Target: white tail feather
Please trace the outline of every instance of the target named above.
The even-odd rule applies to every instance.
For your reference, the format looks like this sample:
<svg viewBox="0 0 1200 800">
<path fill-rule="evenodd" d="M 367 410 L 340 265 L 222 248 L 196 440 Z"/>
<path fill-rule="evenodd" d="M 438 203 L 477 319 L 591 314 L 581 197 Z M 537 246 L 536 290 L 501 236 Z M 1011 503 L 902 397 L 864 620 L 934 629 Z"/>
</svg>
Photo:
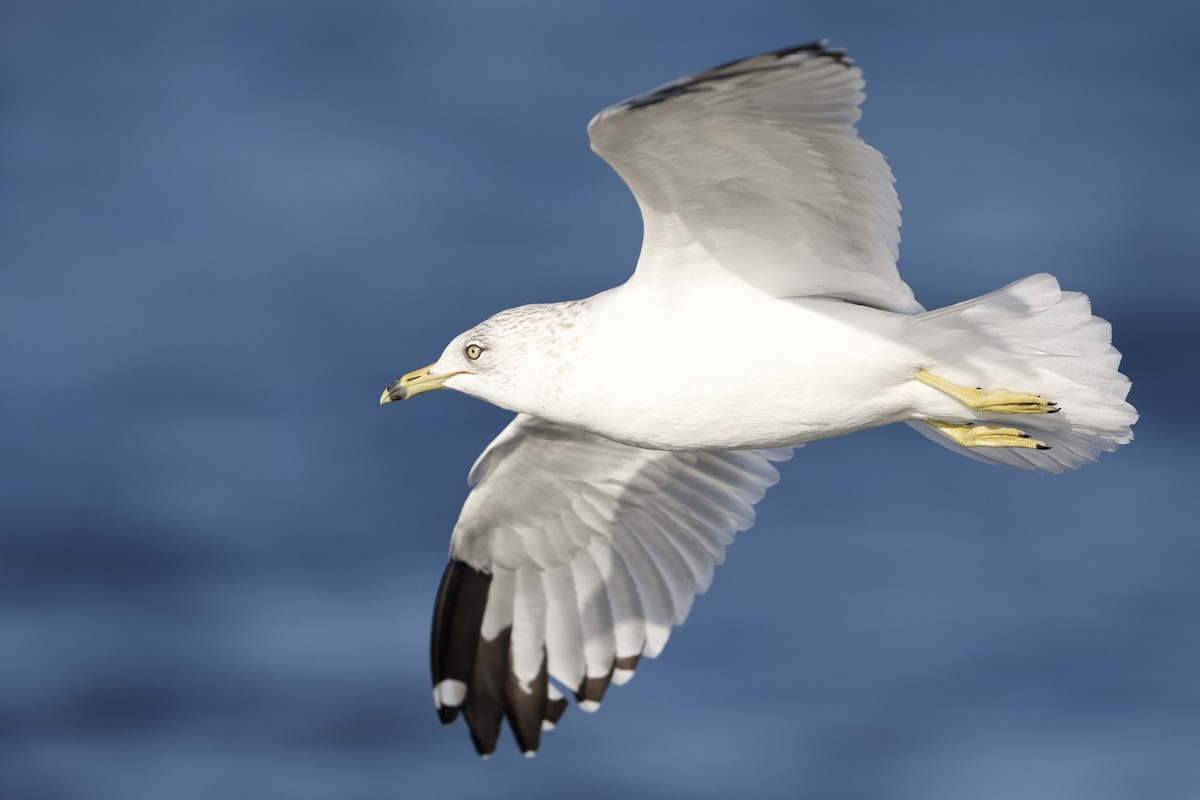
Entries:
<svg viewBox="0 0 1200 800">
<path fill-rule="evenodd" d="M 946 379 L 966 386 L 1034 392 L 1058 403 L 1060 413 L 1019 416 L 978 413 L 979 420 L 1002 421 L 1027 431 L 1052 447 L 1044 451 L 1010 448 L 964 448 L 920 422 L 908 423 L 934 441 L 978 460 L 1021 468 L 1059 472 L 1096 459 L 1101 451 L 1111 451 L 1133 439 L 1130 427 L 1138 418 L 1136 410 L 1125 401 L 1131 382 L 1118 371 L 1121 355 L 1111 344 L 1111 325 L 1102 319 L 1091 315 L 1089 298 L 1080 293 L 1062 291 L 1053 275 L 1037 274 L 975 299 L 911 317 L 928 351 L 937 355 L 926 369 Z"/>
</svg>

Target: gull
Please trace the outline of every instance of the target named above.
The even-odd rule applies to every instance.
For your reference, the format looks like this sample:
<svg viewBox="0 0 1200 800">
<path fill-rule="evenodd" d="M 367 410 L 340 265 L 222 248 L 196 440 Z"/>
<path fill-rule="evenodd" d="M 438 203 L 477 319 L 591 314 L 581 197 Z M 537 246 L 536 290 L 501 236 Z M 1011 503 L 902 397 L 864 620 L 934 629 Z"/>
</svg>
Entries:
<svg viewBox="0 0 1200 800">
<path fill-rule="evenodd" d="M 819 42 L 745 58 L 664 85 L 601 111 L 587 126 L 591 144 L 631 188 L 642 214 L 645 235 L 635 270 L 626 283 L 586 299 L 506 309 L 451 340 L 435 363 L 391 382 L 379 401 L 385 403 L 448 387 L 517 413 L 475 463 L 435 604 L 431 651 L 434 702 L 444 724 L 464 716 L 478 754 L 490 755 L 506 718 L 521 752 L 534 755 L 542 732 L 556 726 L 572 694 L 583 711 L 596 711 L 608 687 L 631 679 L 641 656 L 656 657 L 714 575 L 736 533 L 752 525 L 755 505 L 778 479 L 776 465 L 804 443 L 901 421 L 956 452 L 990 463 L 1055 472 L 1077 467 L 1131 440 L 1134 412 L 1107 321 L 1092 316 L 1086 295 L 1063 291 L 1050 274 L 1032 275 L 986 295 L 931 312 L 919 305 L 897 271 L 899 207 L 889 166 L 855 131 L 865 81 L 845 51 Z"/>
</svg>

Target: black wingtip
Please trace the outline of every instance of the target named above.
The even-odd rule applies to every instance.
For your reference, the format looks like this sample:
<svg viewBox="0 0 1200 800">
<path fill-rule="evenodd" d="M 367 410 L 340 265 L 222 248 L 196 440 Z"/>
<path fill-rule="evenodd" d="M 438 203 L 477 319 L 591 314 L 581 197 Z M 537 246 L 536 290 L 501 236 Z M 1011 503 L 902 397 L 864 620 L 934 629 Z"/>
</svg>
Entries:
<svg viewBox="0 0 1200 800">
<path fill-rule="evenodd" d="M 482 757 L 494 752 L 508 704 L 507 689 L 511 628 L 503 628 L 494 640 L 479 638 L 476 650 L 474 668 L 463 708 L 463 713 L 468 725 L 475 748 Z"/>
<path fill-rule="evenodd" d="M 493 576 L 453 558 L 444 571 L 434 608 L 431 659 L 435 701 L 440 722 L 449 725 L 461 716 L 465 720 L 474 749 L 484 759 L 494 754 L 506 719 L 519 750 L 528 758 L 538 751 L 542 732 L 553 729 L 569 705 L 563 689 L 573 693 L 582 711 L 597 711 L 610 684 L 627 682 L 638 665 L 639 654 L 614 657 L 606 673 L 584 676 L 577 686 L 567 687 L 550 681 L 547 650 L 542 645 L 537 674 L 530 680 L 519 678 L 515 669 L 512 624 L 499 629 L 491 639 L 483 636 L 483 622 L 489 602 L 505 602 L 490 595 L 495 587 L 499 596 L 511 600 L 502 585 L 508 576 L 502 574 L 495 585 Z"/>
<path fill-rule="evenodd" d="M 457 718 L 462 700 L 460 692 L 452 697 L 440 694 L 438 689 L 451 685 L 466 687 L 471 685 L 482 622 L 492 576 L 473 568 L 464 562 L 452 558 L 445 569 L 434 606 L 431 639 L 431 670 L 438 715 L 443 724 L 450 724 Z"/>
<path fill-rule="evenodd" d="M 852 60 L 847 56 L 845 48 L 829 48 L 830 40 L 826 38 L 790 46 L 733 60 L 714 67 L 708 72 L 715 72 L 727 70 L 755 58 L 773 57 L 779 59 L 798 53 L 811 53 L 815 55 L 826 56 L 840 63 L 853 64 Z"/>
<path fill-rule="evenodd" d="M 542 722 L 543 729 L 552 728 L 557 724 L 565 712 L 568 704 L 565 697 L 548 698 L 543 724 Z"/>
<path fill-rule="evenodd" d="M 638 109 L 658 104 L 677 96 L 710 90 L 707 84 L 736 76 L 740 74 L 777 69 L 781 66 L 771 63 L 748 64 L 748 62 L 773 58 L 779 60 L 798 53 L 809 53 L 816 57 L 825 57 L 849 67 L 854 64 L 844 49 L 828 47 L 828 39 L 815 41 L 736 59 L 696 74 L 674 81 L 629 99 L 620 105 L 629 109 Z"/>
<path fill-rule="evenodd" d="M 614 670 L 622 670 L 629 673 L 635 672 L 640 659 L 640 654 L 629 656 L 621 656 L 616 659 L 614 663 Z"/>
<path fill-rule="evenodd" d="M 542 723 L 546 716 L 548 701 L 548 679 L 544 654 L 538 677 L 527 687 L 522 686 L 514 673 L 509 673 L 507 689 L 508 706 L 506 716 L 520 750 L 527 755 L 535 753 L 539 746 Z"/>
<path fill-rule="evenodd" d="M 495 751 L 503 723 L 506 718 L 519 747 L 527 756 L 537 752 L 544 724 L 552 727 L 565 710 L 566 702 L 556 690 L 551 692 L 544 648 L 538 675 L 529 684 L 523 684 L 514 673 L 511 648 L 512 627 L 504 627 L 491 639 L 484 637 L 482 628 L 492 586 L 493 576 L 452 558 L 444 571 L 434 608 L 431 645 L 431 666 L 438 717 L 443 724 L 451 724 L 461 715 L 467 724 L 473 745 L 480 756 L 487 758 Z"/>
<path fill-rule="evenodd" d="M 612 669 L 607 673 L 601 676 L 587 676 L 575 694 L 576 700 L 581 704 L 589 701 L 598 705 L 602 700 L 612 678 Z"/>
</svg>

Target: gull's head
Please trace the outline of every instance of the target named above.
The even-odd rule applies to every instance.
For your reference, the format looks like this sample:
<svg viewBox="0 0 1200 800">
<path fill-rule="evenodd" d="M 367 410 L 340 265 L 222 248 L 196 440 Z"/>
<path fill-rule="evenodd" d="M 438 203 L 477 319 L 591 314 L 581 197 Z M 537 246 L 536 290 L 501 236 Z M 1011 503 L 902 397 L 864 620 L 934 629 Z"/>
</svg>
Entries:
<svg viewBox="0 0 1200 800">
<path fill-rule="evenodd" d="M 576 325 L 583 301 L 523 306 L 503 311 L 454 338 L 446 347 L 438 360 L 425 368 L 408 373 L 390 383 L 380 397 L 380 404 L 406 399 L 434 389 L 450 388 L 514 411 L 533 411 L 540 401 L 557 393 L 557 386 L 569 366 L 569 351 L 578 334 Z"/>
</svg>

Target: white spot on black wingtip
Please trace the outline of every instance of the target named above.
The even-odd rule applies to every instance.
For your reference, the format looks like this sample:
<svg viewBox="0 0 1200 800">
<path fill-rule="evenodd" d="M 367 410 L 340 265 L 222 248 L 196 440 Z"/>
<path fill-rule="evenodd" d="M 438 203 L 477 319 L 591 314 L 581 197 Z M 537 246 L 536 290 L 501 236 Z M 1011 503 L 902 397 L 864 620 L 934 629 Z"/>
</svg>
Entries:
<svg viewBox="0 0 1200 800">
<path fill-rule="evenodd" d="M 432 626 L 431 647 L 431 665 L 435 698 L 439 716 L 443 724 L 449 724 L 458 716 L 460 708 L 472 685 L 477 644 L 492 576 L 473 568 L 464 562 L 453 559 L 447 564 L 435 603 Z"/>
<path fill-rule="evenodd" d="M 523 752 L 523 756 L 528 759 L 534 758 L 537 754 L 537 750 L 528 750 Z"/>
<path fill-rule="evenodd" d="M 601 706 L 600 702 L 588 699 L 578 701 L 578 705 L 581 710 L 588 713 L 595 713 Z"/>
<path fill-rule="evenodd" d="M 437 684 L 433 690 L 435 705 L 439 708 L 461 706 L 466 696 L 467 686 L 464 682 L 452 679 L 444 679 Z"/>
</svg>

